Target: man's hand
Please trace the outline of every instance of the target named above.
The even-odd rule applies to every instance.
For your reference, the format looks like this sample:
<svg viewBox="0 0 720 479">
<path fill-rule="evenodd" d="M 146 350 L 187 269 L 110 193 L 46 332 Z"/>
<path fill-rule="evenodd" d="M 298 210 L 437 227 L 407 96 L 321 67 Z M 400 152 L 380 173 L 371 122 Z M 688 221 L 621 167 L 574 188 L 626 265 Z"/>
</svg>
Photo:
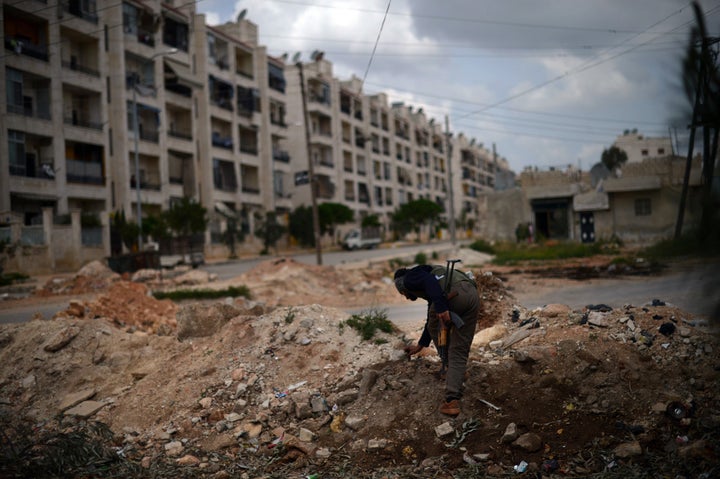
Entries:
<svg viewBox="0 0 720 479">
<path fill-rule="evenodd" d="M 405 352 L 409 357 L 420 352 L 424 347 L 418 343 L 418 344 L 407 346 L 404 349 Z"/>
</svg>

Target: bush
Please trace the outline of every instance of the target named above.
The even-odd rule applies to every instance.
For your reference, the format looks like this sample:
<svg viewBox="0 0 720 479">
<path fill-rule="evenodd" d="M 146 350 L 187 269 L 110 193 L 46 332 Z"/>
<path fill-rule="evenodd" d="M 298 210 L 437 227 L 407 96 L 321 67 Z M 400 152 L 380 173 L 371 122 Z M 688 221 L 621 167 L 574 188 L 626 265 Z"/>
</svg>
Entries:
<svg viewBox="0 0 720 479">
<path fill-rule="evenodd" d="M 492 245 L 490 245 L 486 240 L 478 239 L 469 245 L 469 248 L 476 251 L 491 254 L 495 254 L 495 251 Z"/>
<path fill-rule="evenodd" d="M 420 252 L 415 255 L 415 256 L 414 260 L 415 264 L 422 265 L 427 264 L 427 256 L 424 252 Z"/>
<path fill-rule="evenodd" d="M 358 331 L 364 341 L 372 339 L 377 330 L 387 333 L 393 332 L 394 328 L 393 324 L 387 319 L 387 310 L 368 309 L 363 311 L 359 314 L 352 315 L 345 323 L 349 326 Z M 341 322 L 341 328 L 344 326 Z"/>
<path fill-rule="evenodd" d="M 593 256 L 592 255 L 617 253 L 617 248 L 611 245 L 605 243 L 599 242 L 588 244 L 569 242 L 547 242 L 547 243 L 536 245 L 524 245 L 504 244 L 495 248 L 495 257 L 492 262 L 499 265 L 506 264 L 513 264 L 520 261 L 537 260 L 541 261 Z"/>
</svg>

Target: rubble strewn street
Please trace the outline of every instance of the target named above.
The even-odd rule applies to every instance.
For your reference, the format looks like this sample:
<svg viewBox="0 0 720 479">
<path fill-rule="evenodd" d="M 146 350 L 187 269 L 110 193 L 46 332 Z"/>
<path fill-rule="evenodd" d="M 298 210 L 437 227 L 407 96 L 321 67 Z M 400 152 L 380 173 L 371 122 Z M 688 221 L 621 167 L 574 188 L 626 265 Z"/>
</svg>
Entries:
<svg viewBox="0 0 720 479">
<path fill-rule="evenodd" d="M 69 297 L 67 308 L 51 318 L 0 327 L 0 410 L 4 432 L 0 476 L 21 477 L 41 466 L 40 456 L 52 457 L 51 443 L 84 437 L 95 438 L 95 477 L 111 477 L 101 471 L 124 471 L 125 477 L 356 477 L 360 478 L 453 477 L 658 477 L 710 478 L 720 476 L 720 344 L 709 318 L 695 317 L 659 299 L 646 303 L 612 308 L 602 303 L 575 310 L 558 303 L 530 310 L 517 303 L 512 293 L 512 275 L 498 275 L 489 264 L 472 267 L 483 303 L 471 356 L 460 417 L 449 418 L 438 413 L 444 387 L 433 375 L 441 366 L 432 347 L 410 361 L 401 348 L 421 335 L 422 321 L 413 329 L 377 334 L 368 342 L 346 323 L 348 306 L 373 308 L 404 301 L 391 285 L 392 269 L 388 264 L 361 270 L 304 265 L 287 258 L 273 258 L 237 278 L 218 283 L 207 276 L 190 287 L 180 275 L 159 277 L 147 272 L 123 279 L 96 265 L 62 283 L 44 285 L 38 294 L 51 294 L 54 287 L 77 295 L 90 286 L 98 293 L 88 300 Z M 179 302 L 153 299 L 149 290 L 196 287 L 221 289 L 231 285 L 247 285 L 253 297 Z M 36 452 L 23 455 L 23 446 Z"/>
</svg>

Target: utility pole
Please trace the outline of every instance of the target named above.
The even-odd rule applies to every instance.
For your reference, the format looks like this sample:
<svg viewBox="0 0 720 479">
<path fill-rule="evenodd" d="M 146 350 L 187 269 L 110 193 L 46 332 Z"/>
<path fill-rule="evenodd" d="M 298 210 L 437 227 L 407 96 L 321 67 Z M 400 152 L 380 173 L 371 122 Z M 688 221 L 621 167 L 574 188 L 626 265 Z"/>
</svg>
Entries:
<svg viewBox="0 0 720 479">
<path fill-rule="evenodd" d="M 454 205 L 453 180 L 452 169 L 452 156 L 449 126 L 449 119 L 448 115 L 445 115 L 445 127 L 446 153 L 448 173 L 448 183 L 449 205 L 449 226 L 451 242 L 454 246 L 456 243 L 456 227 Z"/>
<path fill-rule="evenodd" d="M 301 94 L 303 111 L 303 117 L 308 163 L 308 173 L 311 196 L 313 224 L 313 228 L 316 250 L 316 257 L 317 265 L 322 265 L 322 255 L 321 238 L 319 224 L 319 216 L 316 190 L 317 186 L 311 152 L 310 133 L 310 123 L 307 110 L 307 105 L 304 76 L 303 63 L 300 61 L 295 64 L 299 70 L 299 77 Z"/>
</svg>

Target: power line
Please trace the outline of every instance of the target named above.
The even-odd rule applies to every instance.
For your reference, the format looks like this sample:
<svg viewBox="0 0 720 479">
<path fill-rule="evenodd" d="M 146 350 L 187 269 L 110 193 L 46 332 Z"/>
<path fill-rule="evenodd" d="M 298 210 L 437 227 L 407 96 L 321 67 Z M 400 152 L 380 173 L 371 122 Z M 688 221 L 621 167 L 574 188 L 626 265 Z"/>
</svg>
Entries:
<svg viewBox="0 0 720 479">
<path fill-rule="evenodd" d="M 555 113 L 541 112 L 508 107 L 502 107 L 498 109 L 511 111 L 528 114 L 538 115 L 548 117 L 554 117 L 588 121 L 593 121 L 617 123 L 626 122 L 635 124 L 652 125 L 665 128 L 667 124 L 656 122 L 651 122 L 640 120 L 580 116 Z M 488 104 L 465 99 L 437 95 L 432 93 L 409 90 L 390 85 L 385 85 L 370 82 L 366 84 L 377 86 L 381 89 L 388 89 L 397 90 L 426 97 L 466 104 L 475 105 L 487 106 Z"/>
<path fill-rule="evenodd" d="M 472 23 L 529 28 L 535 28 L 556 30 L 577 31 L 585 31 L 602 32 L 616 34 L 633 34 L 637 31 L 612 28 L 584 27 L 575 27 L 563 25 L 548 25 L 527 23 L 462 17 L 457 17 L 436 15 L 396 12 L 392 12 L 391 15 L 438 20 Z M 369 13 L 378 14 L 384 13 L 378 10 L 321 4 L 294 0 L 271 0 L 277 3 L 284 3 L 312 7 Z"/>
<path fill-rule="evenodd" d="M 655 38 L 634 46 L 624 51 L 591 64 L 589 64 L 589 61 L 582 65 L 546 81 L 524 90 L 492 104 L 478 111 L 460 117 L 460 119 L 483 112 L 484 111 L 498 106 L 516 99 L 534 91 L 541 89 L 548 85 L 556 82 L 573 74 L 582 72 L 616 58 L 644 45 L 652 42 Z M 691 5 L 690 3 L 684 7 L 650 26 L 646 31 L 655 26 L 678 14 Z M 617 45 L 620 46 L 630 40 L 626 40 Z M 635 36 L 641 35 L 641 32 Z M 600 55 L 596 55 L 598 58 Z"/>
<path fill-rule="evenodd" d="M 383 30 L 391 4 L 392 0 L 388 0 L 388 3 L 386 9 L 385 14 L 382 20 L 373 49 L 368 62 L 361 84 L 360 90 L 362 91 L 362 85 L 365 81 L 370 68 Z"/>
</svg>

